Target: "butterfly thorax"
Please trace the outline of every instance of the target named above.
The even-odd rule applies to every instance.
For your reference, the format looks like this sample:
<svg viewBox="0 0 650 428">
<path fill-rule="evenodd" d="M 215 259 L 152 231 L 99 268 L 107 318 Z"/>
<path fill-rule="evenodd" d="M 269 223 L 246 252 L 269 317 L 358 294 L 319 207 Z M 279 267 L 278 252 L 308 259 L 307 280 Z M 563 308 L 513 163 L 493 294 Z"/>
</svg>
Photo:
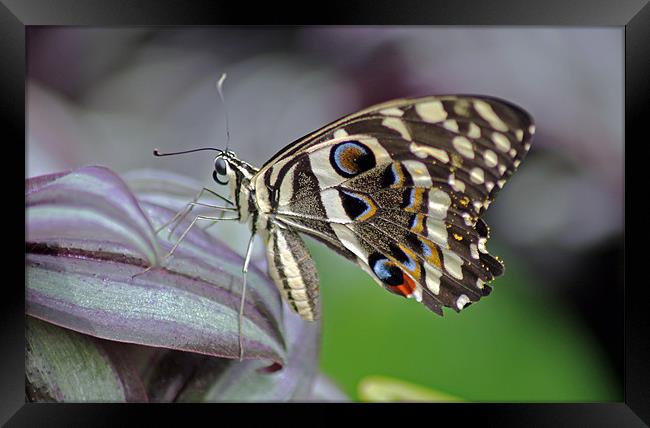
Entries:
<svg viewBox="0 0 650 428">
<path fill-rule="evenodd" d="M 216 161 L 222 158 L 225 162 L 226 168 L 222 172 L 226 175 L 231 197 L 239 213 L 239 222 L 244 223 L 251 221 L 255 224 L 258 210 L 255 200 L 255 191 L 252 185 L 252 179 L 259 169 L 238 158 L 234 152 L 226 151 L 218 155 Z M 216 180 L 222 183 L 224 181 Z"/>
<path fill-rule="evenodd" d="M 259 169 L 238 158 L 234 153 L 227 151 L 219 154 L 215 160 L 215 180 L 222 184 L 228 183 L 232 200 L 238 210 L 240 223 L 248 223 L 253 234 L 259 233 L 267 248 L 267 259 L 268 273 L 289 305 L 304 319 L 311 320 L 318 318 L 318 277 L 315 266 L 302 239 L 287 223 L 275 218 L 278 192 L 266 186 L 263 182 L 260 184 L 258 173 Z"/>
</svg>

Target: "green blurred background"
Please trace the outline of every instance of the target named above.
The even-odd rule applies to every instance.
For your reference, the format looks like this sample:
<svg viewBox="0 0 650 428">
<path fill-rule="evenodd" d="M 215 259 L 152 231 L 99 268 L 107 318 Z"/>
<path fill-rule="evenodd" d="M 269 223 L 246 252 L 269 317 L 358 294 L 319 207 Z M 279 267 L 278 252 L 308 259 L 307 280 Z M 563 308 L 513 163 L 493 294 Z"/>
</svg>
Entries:
<svg viewBox="0 0 650 428">
<path fill-rule="evenodd" d="M 444 318 L 435 317 L 419 303 L 387 293 L 357 267 L 332 255 L 325 250 L 314 245 L 313 250 L 321 273 L 324 304 L 323 346 L 321 364 L 324 372 L 336 380 L 348 395 L 358 399 L 358 383 L 368 375 L 384 375 L 413 383 L 469 401 L 479 402 L 502 401 L 622 401 L 621 383 L 609 366 L 594 336 L 566 305 L 553 299 L 552 295 L 529 290 L 541 285 L 514 254 L 510 254 L 493 244 L 491 253 L 502 255 L 507 261 L 507 274 L 494 282 L 494 290 L 490 296 L 459 314 L 447 309 Z"/>
<path fill-rule="evenodd" d="M 203 155 L 156 159 L 150 155 L 155 146 L 164 151 L 225 145 L 224 108 L 213 86 L 223 71 L 228 73 L 225 90 L 232 139 L 230 147 L 248 162 L 260 165 L 287 143 L 345 114 L 391 98 L 451 93 L 479 93 L 505 98 L 527 109 L 536 120 L 537 133 L 530 154 L 486 214 L 493 233 L 487 248 L 506 262 L 506 275 L 494 282 L 493 294 L 459 314 L 449 310 L 442 319 L 415 302 L 386 293 L 361 270 L 318 244 L 309 242 L 322 279 L 323 311 L 322 370 L 352 398 L 359 400 L 359 383 L 370 376 L 389 376 L 469 401 L 622 401 L 623 83 L 623 31 L 615 28 L 311 27 L 198 27 L 134 28 L 28 27 L 28 117 L 27 176 L 33 176 L 91 164 L 103 164 L 120 173 L 143 168 L 160 168 L 190 176 L 218 190 L 211 180 L 212 159 Z M 222 225 L 211 228 L 241 253 L 248 239 L 245 226 Z M 263 259 L 261 244 L 255 258 Z"/>
</svg>

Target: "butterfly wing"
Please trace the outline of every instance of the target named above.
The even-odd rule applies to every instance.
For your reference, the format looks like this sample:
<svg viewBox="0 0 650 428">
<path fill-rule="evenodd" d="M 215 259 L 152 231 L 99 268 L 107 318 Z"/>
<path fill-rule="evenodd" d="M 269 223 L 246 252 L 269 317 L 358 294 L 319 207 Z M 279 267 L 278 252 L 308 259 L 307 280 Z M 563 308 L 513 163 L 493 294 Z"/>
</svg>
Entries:
<svg viewBox="0 0 650 428">
<path fill-rule="evenodd" d="M 262 167 L 254 179 L 260 210 L 271 214 L 276 221 L 319 239 L 341 254 L 355 261 L 380 284 L 393 293 L 419 300 L 441 316 L 443 305 L 459 310 L 490 292 L 489 282 L 503 273 L 503 264 L 488 253 L 485 246 L 489 233 L 488 226 L 479 218 L 527 153 L 534 130 L 531 117 L 517 106 L 497 98 L 469 96 L 442 96 L 398 100 L 378 105 L 338 120 L 287 146 Z"/>
</svg>

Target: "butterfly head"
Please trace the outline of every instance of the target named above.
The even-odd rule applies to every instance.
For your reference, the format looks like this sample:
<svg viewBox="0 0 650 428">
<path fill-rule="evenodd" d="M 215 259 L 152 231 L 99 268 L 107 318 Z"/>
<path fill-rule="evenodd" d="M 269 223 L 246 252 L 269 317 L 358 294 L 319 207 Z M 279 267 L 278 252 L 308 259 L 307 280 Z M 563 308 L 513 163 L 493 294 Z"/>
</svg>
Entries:
<svg viewBox="0 0 650 428">
<path fill-rule="evenodd" d="M 214 169 L 212 175 L 214 180 L 219 184 L 226 185 L 230 183 L 239 186 L 248 184 L 253 175 L 259 170 L 247 163 L 239 159 L 233 151 L 207 147 L 209 148 L 202 148 L 170 153 L 160 153 L 158 149 L 153 150 L 154 155 L 158 157 L 176 155 L 208 150 L 219 152 L 214 160 Z"/>
<path fill-rule="evenodd" d="M 235 153 L 228 151 L 223 151 L 218 154 L 215 158 L 214 163 L 214 169 L 212 173 L 213 180 L 219 184 L 227 185 L 230 180 L 237 177 L 233 177 L 234 173 L 234 169 L 229 165 L 231 164 L 230 159 L 232 157 L 236 157 Z"/>
<path fill-rule="evenodd" d="M 214 180 L 219 184 L 226 185 L 230 183 L 237 183 L 240 185 L 249 183 L 251 178 L 257 171 L 257 169 L 246 162 L 241 160 L 233 151 L 225 150 L 227 151 L 222 151 L 214 158 L 214 169 L 212 175 Z"/>
<path fill-rule="evenodd" d="M 220 151 L 216 156 L 214 160 L 214 168 L 212 175 L 215 182 L 222 185 L 228 185 L 230 191 L 230 195 L 237 201 L 244 199 L 248 199 L 250 192 L 250 186 L 252 177 L 257 173 L 258 169 L 242 160 L 232 151 L 227 150 L 225 151 Z"/>
</svg>

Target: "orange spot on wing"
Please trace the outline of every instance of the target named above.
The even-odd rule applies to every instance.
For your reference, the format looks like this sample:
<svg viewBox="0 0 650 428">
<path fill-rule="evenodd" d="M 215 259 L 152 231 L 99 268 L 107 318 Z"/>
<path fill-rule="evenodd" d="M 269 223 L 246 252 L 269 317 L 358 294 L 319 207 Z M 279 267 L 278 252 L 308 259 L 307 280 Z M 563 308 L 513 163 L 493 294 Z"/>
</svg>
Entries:
<svg viewBox="0 0 650 428">
<path fill-rule="evenodd" d="M 405 297 L 407 297 L 414 293 L 417 287 L 413 279 L 409 275 L 404 274 L 404 281 L 401 285 L 393 286 L 393 290 L 397 291 L 397 292 Z"/>
</svg>

